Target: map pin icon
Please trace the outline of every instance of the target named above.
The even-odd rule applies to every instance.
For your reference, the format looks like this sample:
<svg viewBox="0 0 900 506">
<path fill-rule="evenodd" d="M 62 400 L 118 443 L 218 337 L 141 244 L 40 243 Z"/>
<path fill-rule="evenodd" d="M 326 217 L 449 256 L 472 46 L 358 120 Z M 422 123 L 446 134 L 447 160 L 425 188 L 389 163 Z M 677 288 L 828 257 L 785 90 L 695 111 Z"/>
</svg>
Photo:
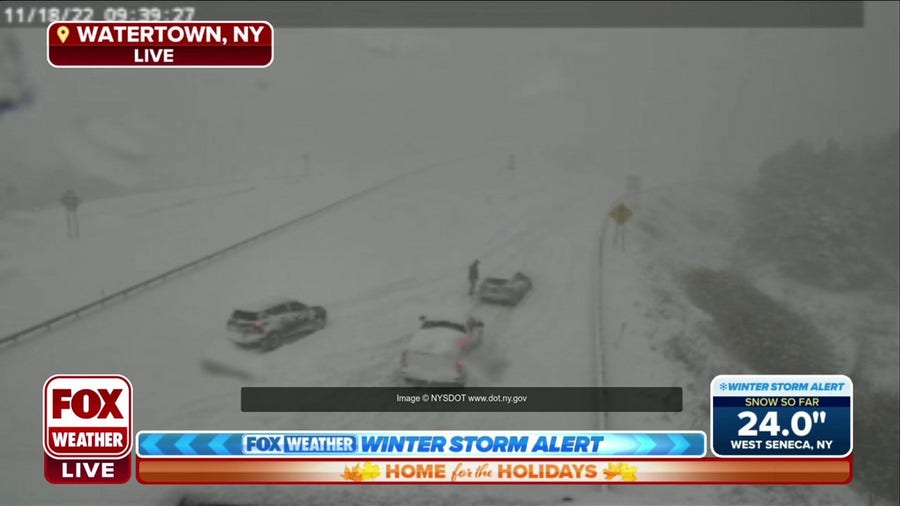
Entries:
<svg viewBox="0 0 900 506">
<path fill-rule="evenodd" d="M 69 30 L 66 26 L 62 26 L 57 29 L 57 34 L 62 43 L 65 43 L 67 38 L 69 34 Z"/>
</svg>

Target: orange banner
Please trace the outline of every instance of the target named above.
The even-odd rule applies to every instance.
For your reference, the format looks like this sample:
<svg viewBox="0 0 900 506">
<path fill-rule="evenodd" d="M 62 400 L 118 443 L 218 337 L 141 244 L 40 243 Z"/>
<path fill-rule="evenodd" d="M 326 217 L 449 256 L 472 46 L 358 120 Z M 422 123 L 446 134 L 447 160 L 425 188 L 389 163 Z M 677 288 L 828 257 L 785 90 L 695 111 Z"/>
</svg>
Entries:
<svg viewBox="0 0 900 506">
<path fill-rule="evenodd" d="M 588 459 L 546 460 L 473 459 L 463 460 L 377 459 L 367 461 L 331 460 L 239 459 L 137 459 L 137 479 L 142 484 L 326 484 L 349 483 L 394 484 L 718 484 L 846 484 L 852 480 L 852 457 L 838 459 L 722 459 L 716 458 L 612 461 Z"/>
</svg>

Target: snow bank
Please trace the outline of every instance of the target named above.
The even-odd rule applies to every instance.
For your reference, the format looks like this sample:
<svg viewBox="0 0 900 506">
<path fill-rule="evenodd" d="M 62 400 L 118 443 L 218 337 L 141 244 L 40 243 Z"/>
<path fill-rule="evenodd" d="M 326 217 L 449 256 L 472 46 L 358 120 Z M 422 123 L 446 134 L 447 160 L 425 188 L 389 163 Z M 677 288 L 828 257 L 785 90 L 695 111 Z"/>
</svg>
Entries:
<svg viewBox="0 0 900 506">
<path fill-rule="evenodd" d="M 716 338 L 717 330 L 711 317 L 691 304 L 679 281 L 680 275 L 690 268 L 705 267 L 717 269 L 733 266 L 733 247 L 740 224 L 734 191 L 684 185 L 669 186 L 641 193 L 639 210 L 627 225 L 625 252 L 613 246 L 614 225 L 610 223 L 605 243 L 601 273 L 602 285 L 605 378 L 609 386 L 680 386 L 684 388 L 684 409 L 681 413 L 658 414 L 611 413 L 608 417 L 610 429 L 709 429 L 709 382 L 715 375 L 726 373 L 738 374 L 755 372 Z M 624 504 L 861 504 L 866 494 L 855 487 L 717 487 L 656 487 L 631 494 L 618 494 Z M 786 284 L 772 277 L 753 277 L 754 281 L 772 295 L 818 324 L 825 315 L 807 312 L 806 307 L 794 303 L 805 298 L 797 293 L 795 298 L 785 299 L 780 291 Z M 835 346 L 846 345 L 846 336 L 827 335 Z"/>
</svg>

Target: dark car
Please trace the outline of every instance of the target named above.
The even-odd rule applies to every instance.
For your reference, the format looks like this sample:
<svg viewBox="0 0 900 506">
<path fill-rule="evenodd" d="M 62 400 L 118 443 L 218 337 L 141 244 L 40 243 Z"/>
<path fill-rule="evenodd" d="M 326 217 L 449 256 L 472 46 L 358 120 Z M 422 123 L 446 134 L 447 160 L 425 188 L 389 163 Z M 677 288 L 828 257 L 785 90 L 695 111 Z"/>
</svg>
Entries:
<svg viewBox="0 0 900 506">
<path fill-rule="evenodd" d="M 510 278 L 495 278 L 489 277 L 484 279 L 479 286 L 477 292 L 478 300 L 488 303 L 514 306 L 520 303 L 525 296 L 532 288 L 532 280 L 520 271 Z"/>
<path fill-rule="evenodd" d="M 280 297 L 265 300 L 243 306 L 234 310 L 227 323 L 230 340 L 241 347 L 258 347 L 268 350 L 278 348 L 286 338 L 312 333 L 325 327 L 327 320 L 327 311 L 322 306 L 309 306 L 292 299 Z"/>
</svg>

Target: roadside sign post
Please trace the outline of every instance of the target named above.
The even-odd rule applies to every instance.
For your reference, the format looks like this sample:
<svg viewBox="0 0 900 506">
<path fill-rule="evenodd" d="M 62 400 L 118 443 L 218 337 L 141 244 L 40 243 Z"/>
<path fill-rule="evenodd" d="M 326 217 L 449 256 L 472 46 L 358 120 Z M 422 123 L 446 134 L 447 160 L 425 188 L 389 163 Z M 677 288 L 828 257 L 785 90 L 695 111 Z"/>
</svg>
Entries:
<svg viewBox="0 0 900 506">
<path fill-rule="evenodd" d="M 74 191 L 70 189 L 63 194 L 61 201 L 66 210 L 67 235 L 69 239 L 78 239 L 79 235 L 79 226 L 77 213 L 77 209 L 80 204 L 81 200 Z"/>
<path fill-rule="evenodd" d="M 641 190 L 642 182 L 641 176 L 635 175 L 629 175 L 626 179 L 626 202 L 635 208 L 638 204 L 639 194 Z"/>
<path fill-rule="evenodd" d="M 633 213 L 629 207 L 623 203 L 620 202 L 611 210 L 609 215 L 616 223 L 614 239 L 614 247 L 618 247 L 621 251 L 625 251 L 625 224 L 631 217 Z"/>
</svg>

